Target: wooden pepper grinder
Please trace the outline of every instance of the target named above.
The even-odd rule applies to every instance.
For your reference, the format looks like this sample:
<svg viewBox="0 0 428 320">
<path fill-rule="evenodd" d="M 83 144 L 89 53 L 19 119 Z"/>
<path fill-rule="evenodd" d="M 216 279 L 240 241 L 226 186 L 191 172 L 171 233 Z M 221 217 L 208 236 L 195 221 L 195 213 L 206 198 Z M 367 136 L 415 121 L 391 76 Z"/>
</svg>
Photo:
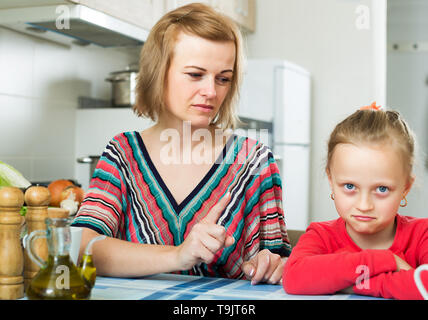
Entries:
<svg viewBox="0 0 428 320">
<path fill-rule="evenodd" d="M 0 299 L 18 299 L 24 297 L 24 280 L 22 275 L 24 264 L 24 259 L 20 239 L 20 232 L 24 219 L 20 214 L 20 210 L 24 203 L 24 194 L 19 188 L 11 187 L 1 187 L 0 190 Z"/>
<path fill-rule="evenodd" d="M 25 202 L 27 206 L 27 212 L 25 218 L 27 226 L 27 235 L 36 230 L 46 230 L 46 226 L 45 219 L 48 218 L 48 207 L 51 197 L 48 188 L 40 186 L 32 186 L 25 191 Z M 25 250 L 24 257 L 24 274 L 25 288 L 27 288 L 33 278 L 38 272 L 40 268 L 29 257 Z M 48 256 L 48 247 L 46 238 L 39 238 L 34 241 L 34 251 L 42 260 L 47 260 Z"/>
</svg>

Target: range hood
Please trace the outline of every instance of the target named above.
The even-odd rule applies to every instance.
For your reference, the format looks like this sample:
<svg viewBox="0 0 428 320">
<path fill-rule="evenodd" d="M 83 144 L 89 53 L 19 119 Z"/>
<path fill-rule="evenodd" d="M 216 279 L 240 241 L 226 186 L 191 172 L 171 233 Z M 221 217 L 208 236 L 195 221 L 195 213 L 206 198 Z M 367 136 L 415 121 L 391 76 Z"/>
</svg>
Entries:
<svg viewBox="0 0 428 320">
<path fill-rule="evenodd" d="M 96 10 L 80 5 L 61 5 L 59 6 L 46 6 L 30 7 L 7 9 L 0 9 L 0 25 L 15 30 L 34 36 L 69 45 L 74 44 L 84 45 L 93 44 L 103 47 L 127 47 L 140 46 L 146 41 L 149 32 L 142 28 L 126 22 Z"/>
</svg>

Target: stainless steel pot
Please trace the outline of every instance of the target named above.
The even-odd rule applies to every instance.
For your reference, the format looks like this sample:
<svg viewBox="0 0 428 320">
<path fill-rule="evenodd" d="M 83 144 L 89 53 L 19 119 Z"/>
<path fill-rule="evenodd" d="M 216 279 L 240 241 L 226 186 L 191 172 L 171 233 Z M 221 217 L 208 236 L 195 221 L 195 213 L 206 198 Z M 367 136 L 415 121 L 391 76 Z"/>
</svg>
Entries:
<svg viewBox="0 0 428 320">
<path fill-rule="evenodd" d="M 135 103 L 135 93 L 136 79 L 138 70 L 132 69 L 120 71 L 111 72 L 109 77 L 104 80 L 111 82 L 112 86 L 112 98 L 113 106 L 120 107 L 124 107 L 133 106 Z"/>
<path fill-rule="evenodd" d="M 80 163 L 90 164 L 89 181 L 91 180 L 94 173 L 96 167 L 100 158 L 100 156 L 90 155 L 92 156 L 89 156 L 77 158 L 77 162 Z"/>
</svg>

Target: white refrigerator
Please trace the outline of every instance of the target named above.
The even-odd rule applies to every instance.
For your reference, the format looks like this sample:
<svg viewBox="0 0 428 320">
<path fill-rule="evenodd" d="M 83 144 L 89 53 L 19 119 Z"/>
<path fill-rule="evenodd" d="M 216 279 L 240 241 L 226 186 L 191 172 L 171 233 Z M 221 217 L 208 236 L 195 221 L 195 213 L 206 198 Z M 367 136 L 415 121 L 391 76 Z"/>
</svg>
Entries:
<svg viewBox="0 0 428 320">
<path fill-rule="evenodd" d="M 263 121 L 272 121 L 273 127 L 270 146 L 278 163 L 282 181 L 283 191 L 283 201 L 284 211 L 287 228 L 291 230 L 305 230 L 309 223 L 310 140 L 311 102 L 311 80 L 310 73 L 298 65 L 282 60 L 258 59 L 249 59 L 242 87 L 239 109 L 239 115 Z"/>
</svg>

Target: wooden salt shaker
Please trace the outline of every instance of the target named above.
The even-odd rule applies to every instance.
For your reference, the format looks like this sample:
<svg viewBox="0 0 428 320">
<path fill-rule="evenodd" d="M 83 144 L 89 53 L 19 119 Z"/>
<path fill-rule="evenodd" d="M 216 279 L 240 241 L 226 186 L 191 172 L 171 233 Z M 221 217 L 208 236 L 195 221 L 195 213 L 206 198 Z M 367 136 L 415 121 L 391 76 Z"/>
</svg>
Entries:
<svg viewBox="0 0 428 320">
<path fill-rule="evenodd" d="M 63 208 L 55 207 L 49 207 L 47 211 L 48 213 L 48 217 L 51 218 L 68 218 L 69 216 L 69 211 Z"/>
<path fill-rule="evenodd" d="M 25 218 L 27 226 L 27 235 L 36 230 L 46 230 L 46 226 L 45 219 L 48 218 L 48 207 L 51 197 L 48 188 L 40 186 L 32 186 L 25 191 L 25 202 L 27 206 L 27 212 Z M 24 257 L 24 274 L 25 288 L 27 288 L 33 278 L 38 272 L 40 268 L 29 257 L 25 250 Z M 46 238 L 40 238 L 33 241 L 34 252 L 42 259 L 46 261 L 48 257 L 48 247 Z"/>
<path fill-rule="evenodd" d="M 20 232 L 24 219 L 20 214 L 20 210 L 24 203 L 24 197 L 23 193 L 19 188 L 11 187 L 1 187 L 0 190 L 0 299 L 18 299 L 24 297 L 24 280 L 22 275 L 24 264 L 24 259 L 20 239 Z"/>
</svg>

